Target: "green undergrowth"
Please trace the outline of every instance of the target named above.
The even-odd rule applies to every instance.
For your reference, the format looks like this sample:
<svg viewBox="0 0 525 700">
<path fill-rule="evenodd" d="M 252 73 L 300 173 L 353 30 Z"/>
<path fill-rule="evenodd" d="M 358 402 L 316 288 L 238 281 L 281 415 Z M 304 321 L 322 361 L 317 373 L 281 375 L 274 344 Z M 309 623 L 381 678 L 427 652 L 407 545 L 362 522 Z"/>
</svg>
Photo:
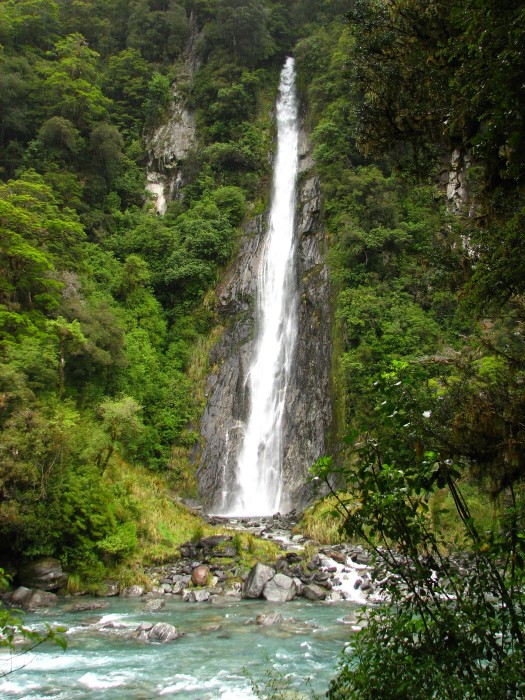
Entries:
<svg viewBox="0 0 525 700">
<path fill-rule="evenodd" d="M 233 533 L 233 538 L 230 544 L 236 549 L 240 565 L 246 568 L 251 568 L 257 562 L 261 562 L 267 564 L 271 564 L 277 559 L 281 552 L 279 546 L 274 542 L 260 538 L 250 533 L 241 533 L 237 531 Z"/>
<path fill-rule="evenodd" d="M 306 509 L 300 522 L 295 529 L 298 533 L 320 544 L 333 544 L 342 542 L 344 537 L 341 531 L 342 519 L 335 509 L 336 507 L 336 502 L 333 496 L 327 496 L 318 500 Z"/>
<path fill-rule="evenodd" d="M 148 586 L 151 582 L 144 570 L 148 567 L 176 560 L 180 557 L 179 546 L 188 541 L 198 543 L 202 537 L 219 534 L 230 535 L 232 539 L 224 543 L 222 547 L 234 547 L 238 556 L 237 565 L 248 570 L 258 561 L 269 564 L 275 561 L 282 552 L 276 543 L 256 537 L 250 533 L 240 533 L 224 527 L 213 527 L 187 509 L 174 495 L 166 478 L 162 475 L 154 475 L 146 469 L 115 460 L 105 477 L 114 488 L 118 485 L 119 503 L 115 515 L 123 523 L 118 530 L 113 545 L 106 537 L 103 565 L 99 559 L 91 567 L 88 561 L 82 566 L 70 569 L 68 592 L 95 591 L 99 589 L 103 579 L 117 579 L 122 586 L 137 584 Z M 234 558 L 219 557 L 213 563 L 224 565 L 236 563 Z M 127 550 L 122 540 L 126 540 Z"/>
<path fill-rule="evenodd" d="M 320 544 L 339 544 L 347 538 L 342 529 L 345 520 L 336 508 L 337 502 L 335 496 L 329 495 L 318 500 L 306 509 L 296 531 Z M 442 489 L 432 494 L 428 502 L 428 516 L 433 530 L 439 537 L 444 548 L 451 551 L 462 547 L 462 529 L 454 508 L 453 500 L 447 489 Z M 481 532 L 486 532 L 496 530 L 498 526 L 498 504 L 491 501 L 485 490 L 475 482 L 466 480 L 461 483 L 461 490 L 470 510 L 472 517 L 477 529 Z M 349 498 L 349 494 L 339 494 L 342 500 Z"/>
</svg>

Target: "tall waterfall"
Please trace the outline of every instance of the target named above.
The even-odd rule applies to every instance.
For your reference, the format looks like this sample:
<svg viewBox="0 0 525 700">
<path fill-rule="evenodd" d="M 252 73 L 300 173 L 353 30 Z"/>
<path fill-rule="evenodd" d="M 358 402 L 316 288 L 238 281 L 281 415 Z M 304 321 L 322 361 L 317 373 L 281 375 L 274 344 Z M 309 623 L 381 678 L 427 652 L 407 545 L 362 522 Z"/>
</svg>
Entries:
<svg viewBox="0 0 525 700">
<path fill-rule="evenodd" d="M 258 275 L 256 320 L 258 333 L 253 356 L 246 380 L 250 407 L 236 469 L 236 485 L 231 504 L 224 506 L 229 515 L 266 515 L 278 511 L 282 493 L 281 473 L 282 463 L 282 422 L 297 332 L 297 297 L 294 269 L 294 234 L 295 194 L 298 165 L 298 123 L 294 60 L 288 57 L 282 70 L 277 105 L 277 153 L 274 167 L 272 199 L 268 230 Z"/>
</svg>

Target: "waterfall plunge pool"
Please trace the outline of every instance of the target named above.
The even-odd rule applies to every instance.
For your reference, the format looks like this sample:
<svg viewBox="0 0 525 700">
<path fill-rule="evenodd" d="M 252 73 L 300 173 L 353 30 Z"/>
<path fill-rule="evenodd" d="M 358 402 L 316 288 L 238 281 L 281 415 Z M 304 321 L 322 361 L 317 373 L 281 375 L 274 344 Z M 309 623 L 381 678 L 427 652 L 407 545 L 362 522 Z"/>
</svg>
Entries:
<svg viewBox="0 0 525 700">
<path fill-rule="evenodd" d="M 141 599 L 111 598 L 111 607 L 103 611 L 76 613 L 66 611 L 72 600 L 61 602 L 59 608 L 26 616 L 26 624 L 59 624 L 67 627 L 68 648 L 64 653 L 54 645 L 47 644 L 28 654 L 12 657 L 3 649 L 0 655 L 0 673 L 13 672 L 0 678 L 0 697 L 21 700 L 96 698 L 100 700 L 144 700 L 175 697 L 187 700 L 251 700 L 257 697 L 251 690 L 250 678 L 262 683 L 269 671 L 288 676 L 292 686 L 308 698 L 307 679 L 315 692 L 324 694 L 335 671 L 340 653 L 356 628 L 356 613 L 361 607 L 351 602 L 314 603 L 301 599 L 278 606 L 262 601 L 245 601 L 216 605 L 205 603 L 186 603 L 171 597 L 161 612 L 147 612 Z M 143 623 L 169 622 L 185 635 L 166 644 L 147 643 L 125 635 Z M 283 616 L 285 622 L 272 626 L 261 626 L 254 623 L 257 614 L 277 612 Z M 114 628 L 103 628 L 111 622 Z"/>
</svg>

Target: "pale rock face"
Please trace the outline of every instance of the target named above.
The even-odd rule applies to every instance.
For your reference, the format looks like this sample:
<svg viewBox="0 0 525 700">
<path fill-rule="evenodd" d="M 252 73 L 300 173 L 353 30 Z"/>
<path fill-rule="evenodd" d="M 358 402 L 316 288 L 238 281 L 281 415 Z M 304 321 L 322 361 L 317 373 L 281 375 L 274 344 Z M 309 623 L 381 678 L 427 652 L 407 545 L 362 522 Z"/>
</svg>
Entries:
<svg viewBox="0 0 525 700">
<path fill-rule="evenodd" d="M 452 153 L 448 175 L 448 181 L 446 187 L 447 208 L 449 212 L 456 213 L 468 210 L 469 202 L 469 195 L 466 183 L 466 175 L 471 163 L 470 157 L 461 153 L 460 149 L 455 149 Z"/>
<path fill-rule="evenodd" d="M 288 602 L 294 598 L 296 594 L 296 589 L 294 580 L 288 576 L 278 573 L 265 586 L 263 590 L 263 596 L 268 602 L 283 603 Z"/>
<path fill-rule="evenodd" d="M 183 184 L 182 171 L 181 166 L 188 154 L 196 146 L 196 129 L 194 113 L 186 107 L 184 99 L 175 83 L 173 90 L 173 101 L 170 108 L 168 119 L 162 124 L 146 139 L 147 143 L 148 162 L 146 182 L 146 189 L 151 195 L 154 208 L 157 213 L 164 214 L 170 201 L 177 198 Z"/>
<path fill-rule="evenodd" d="M 258 562 L 253 566 L 243 588 L 243 596 L 246 598 L 259 598 L 261 595 L 265 586 L 275 575 L 275 570 L 271 567 Z"/>
</svg>

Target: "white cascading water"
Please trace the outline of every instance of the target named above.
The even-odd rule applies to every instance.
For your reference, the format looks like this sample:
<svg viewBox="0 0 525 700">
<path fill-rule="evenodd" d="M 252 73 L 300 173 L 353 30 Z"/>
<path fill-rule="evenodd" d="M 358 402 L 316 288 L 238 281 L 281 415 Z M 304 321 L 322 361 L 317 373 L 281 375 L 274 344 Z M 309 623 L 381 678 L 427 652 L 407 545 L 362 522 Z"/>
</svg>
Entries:
<svg viewBox="0 0 525 700">
<path fill-rule="evenodd" d="M 250 408 L 236 470 L 236 493 L 228 515 L 245 516 L 269 515 L 278 511 L 281 500 L 282 432 L 281 427 L 297 332 L 297 304 L 294 274 L 294 242 L 295 192 L 298 164 L 298 122 L 294 60 L 288 57 L 282 70 L 277 105 L 277 153 L 274 167 L 272 200 L 268 231 L 258 276 L 257 301 L 257 319 L 258 335 L 253 358 L 246 380 L 249 388 Z"/>
</svg>

